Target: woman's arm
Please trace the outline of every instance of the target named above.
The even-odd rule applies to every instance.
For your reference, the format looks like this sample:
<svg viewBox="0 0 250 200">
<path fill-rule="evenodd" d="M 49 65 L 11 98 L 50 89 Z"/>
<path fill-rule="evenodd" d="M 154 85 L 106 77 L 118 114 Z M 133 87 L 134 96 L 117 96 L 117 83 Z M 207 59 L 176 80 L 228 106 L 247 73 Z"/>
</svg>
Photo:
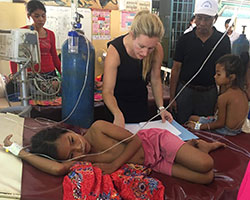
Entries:
<svg viewBox="0 0 250 200">
<path fill-rule="evenodd" d="M 51 48 L 50 52 L 53 60 L 54 65 L 59 72 L 61 73 L 61 62 L 58 56 L 56 49 L 55 39 L 55 35 L 54 32 L 50 31 L 51 37 Z"/>
<path fill-rule="evenodd" d="M 46 158 L 39 156 L 33 154 L 28 152 L 23 149 L 19 152 L 18 157 L 21 158 L 23 160 L 27 161 L 28 163 L 42 171 L 43 171 L 49 174 L 58 176 L 60 175 L 64 175 L 68 173 L 70 168 L 73 164 L 74 163 L 73 161 L 69 162 L 60 163 L 56 161 L 50 160 Z M 13 135 L 9 135 L 5 138 L 4 142 L 4 146 L 8 147 L 9 146 L 13 143 L 10 140 L 12 136 Z"/>
<path fill-rule="evenodd" d="M 98 134 L 103 134 L 109 138 L 119 141 L 121 141 L 129 137 L 131 137 L 130 139 L 125 142 L 126 146 L 124 150 L 121 155 L 111 163 L 96 163 L 95 166 L 97 166 L 101 168 L 104 173 L 111 173 L 118 169 L 120 167 L 125 163 L 129 161 L 137 152 L 141 147 L 141 141 L 137 135 L 135 135 L 132 137 L 130 136 L 134 135 L 125 129 L 110 123 L 103 121 L 98 121 L 90 128 L 93 128 L 95 133 L 93 134 L 97 134 L 95 137 L 98 137 Z"/>
<path fill-rule="evenodd" d="M 16 73 L 18 69 L 17 68 L 17 63 L 14 62 L 10 62 L 10 68 L 11 74 L 15 74 Z"/>
<path fill-rule="evenodd" d="M 114 124 L 123 127 L 125 126 L 125 121 L 122 113 L 118 106 L 116 99 L 114 96 L 114 90 L 116 82 L 118 66 L 120 65 L 120 58 L 118 53 L 116 49 L 111 45 L 110 45 L 108 49 L 106 59 L 105 57 L 104 67 L 103 86 L 102 95 L 103 93 L 103 98 L 104 102 L 108 108 L 114 116 Z"/>
<path fill-rule="evenodd" d="M 163 59 L 163 49 L 160 43 L 157 44 L 155 56 L 153 59 L 152 64 L 151 77 L 151 81 L 153 96 L 154 96 L 157 107 L 157 108 L 164 107 L 163 100 L 163 90 L 161 76 L 161 66 Z M 169 112 L 165 111 L 162 111 L 161 114 L 162 120 L 164 123 L 166 119 L 171 122 L 173 120 L 172 116 Z"/>
</svg>

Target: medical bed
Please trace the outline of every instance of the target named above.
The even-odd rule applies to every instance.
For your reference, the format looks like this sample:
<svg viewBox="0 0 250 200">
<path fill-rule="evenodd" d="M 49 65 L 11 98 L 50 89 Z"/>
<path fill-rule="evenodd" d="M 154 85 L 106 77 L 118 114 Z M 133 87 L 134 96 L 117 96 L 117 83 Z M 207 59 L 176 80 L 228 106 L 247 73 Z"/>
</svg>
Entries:
<svg viewBox="0 0 250 200">
<path fill-rule="evenodd" d="M 156 178 L 162 182 L 165 187 L 165 199 L 176 200 L 188 199 L 195 200 L 208 200 L 212 199 L 225 200 L 236 200 L 238 190 L 242 180 L 250 157 L 249 153 L 250 151 L 250 134 L 242 133 L 236 136 L 227 136 L 223 137 L 204 131 L 193 131 L 197 136 L 207 141 L 218 140 L 227 144 L 229 147 L 219 149 L 211 153 L 215 163 L 214 167 L 215 175 L 214 181 L 208 185 L 203 185 L 195 184 L 154 172 L 152 172 L 150 176 Z M 63 177 L 57 177 L 49 175 L 38 170 L 25 162 L 20 162 L 16 167 L 21 173 L 15 176 L 21 177 L 14 182 L 19 182 L 20 186 L 18 186 L 11 192 L 15 194 L 8 193 L 8 198 L 17 198 L 21 195 L 21 199 L 34 200 L 34 199 L 51 200 L 63 199 Z M 43 123 L 39 123 L 36 119 L 26 118 L 24 121 L 24 126 L 22 138 L 24 146 L 28 145 L 30 139 L 34 134 L 45 126 Z M 50 119 L 56 119 L 60 122 L 60 107 L 45 107 L 37 111 L 36 112 L 33 117 L 51 117 Z M 149 106 L 151 115 L 156 114 L 156 107 L 152 96 L 152 92 L 149 88 Z M 95 108 L 96 119 L 101 119 L 103 112 L 103 103 L 99 102 Z M 164 88 L 164 100 L 166 106 L 169 98 L 168 88 Z M 81 128 L 67 125 L 68 128 L 72 128 L 74 131 L 83 133 L 85 130 Z M 0 189 L 0 200 L 2 196 L 1 186 Z M 3 174 L 8 176 L 8 172 L 3 172 Z"/>
<path fill-rule="evenodd" d="M 190 199 L 193 200 L 208 200 L 212 199 L 227 200 L 235 200 L 237 197 L 237 193 L 250 157 L 249 153 L 250 149 L 250 134 L 242 133 L 236 136 L 227 136 L 223 137 L 203 131 L 195 131 L 194 134 L 207 141 L 218 140 L 227 144 L 228 147 L 219 149 L 211 153 L 215 163 L 214 167 L 215 177 L 213 182 L 208 185 L 201 185 L 192 183 L 155 172 L 152 172 L 150 176 L 156 178 L 162 182 L 165 187 L 165 199 L 176 200 Z M 45 200 L 49 199 L 58 200 L 63 199 L 63 189 L 62 185 L 63 177 L 57 177 L 49 175 L 38 170 L 27 163 L 23 162 L 22 178 L 21 183 L 21 199 L 26 200 Z M 44 124 L 40 124 L 35 120 L 30 118 L 26 118 L 24 123 L 25 125 L 23 132 L 23 142 L 24 146 L 29 144 L 30 137 L 36 133 L 40 129 L 44 127 Z M 67 128 L 72 128 L 75 132 L 82 133 L 87 130 L 77 127 L 71 127 L 66 125 Z M 39 127 L 36 129 L 31 129 L 27 127 Z"/>
</svg>

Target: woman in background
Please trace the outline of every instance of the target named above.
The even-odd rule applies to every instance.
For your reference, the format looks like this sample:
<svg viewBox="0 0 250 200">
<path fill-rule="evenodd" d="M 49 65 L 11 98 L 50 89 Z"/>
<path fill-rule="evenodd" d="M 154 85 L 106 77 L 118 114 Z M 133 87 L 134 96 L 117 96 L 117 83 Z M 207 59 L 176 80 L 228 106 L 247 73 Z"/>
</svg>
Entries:
<svg viewBox="0 0 250 200">
<path fill-rule="evenodd" d="M 172 121 L 172 117 L 170 113 L 164 110 L 162 88 L 162 83 L 160 74 L 163 57 L 163 50 L 160 41 L 164 34 L 164 28 L 161 21 L 156 15 L 144 10 L 137 13 L 134 19 L 129 33 L 121 36 L 108 43 L 108 48 L 107 57 L 105 57 L 103 87 L 103 98 L 107 109 L 111 112 L 109 121 L 113 121 L 113 123 L 124 128 L 125 123 L 136 123 L 148 120 L 148 106 L 147 75 L 150 74 L 150 80 L 155 101 L 158 108 L 161 112 L 161 116 L 163 121 L 167 120 Z"/>
<path fill-rule="evenodd" d="M 39 65 L 35 65 L 34 67 L 35 71 L 40 73 L 46 76 L 47 75 L 52 76 L 56 76 L 56 68 L 60 73 L 61 71 L 61 63 L 57 55 L 55 43 L 55 36 L 53 32 L 43 27 L 46 21 L 46 9 L 44 5 L 40 1 L 36 0 L 32 0 L 28 2 L 26 6 L 27 14 L 28 19 L 32 18 L 33 22 L 33 24 L 22 27 L 23 28 L 32 30 L 36 30 L 38 33 L 40 46 L 41 58 L 41 67 L 39 70 Z M 17 64 L 13 62 L 11 62 L 11 73 L 14 74 L 17 72 Z M 27 71 L 31 71 L 30 67 Z"/>
</svg>

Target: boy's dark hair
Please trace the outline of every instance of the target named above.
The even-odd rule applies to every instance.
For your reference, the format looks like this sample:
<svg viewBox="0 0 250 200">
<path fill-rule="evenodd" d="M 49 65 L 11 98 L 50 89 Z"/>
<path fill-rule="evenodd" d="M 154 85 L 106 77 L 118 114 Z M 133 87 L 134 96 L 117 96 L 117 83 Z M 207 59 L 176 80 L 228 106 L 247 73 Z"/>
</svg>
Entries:
<svg viewBox="0 0 250 200">
<path fill-rule="evenodd" d="M 38 0 L 32 0 L 28 2 L 26 6 L 26 8 L 28 15 L 31 15 L 35 10 L 40 9 L 44 11 L 46 14 L 46 9 L 43 3 L 42 3 Z"/>
<path fill-rule="evenodd" d="M 51 158 L 58 159 L 57 148 L 54 142 L 64 134 L 68 132 L 68 130 L 56 127 L 52 127 L 54 128 L 50 128 L 44 129 L 35 134 L 31 139 L 31 147 L 30 152 L 33 153 L 44 154 L 50 156 Z"/>
<path fill-rule="evenodd" d="M 193 21 L 194 21 L 195 17 L 195 15 L 192 15 L 192 16 L 189 21 L 189 26 L 191 26 Z"/>
<path fill-rule="evenodd" d="M 231 19 L 230 18 L 225 21 L 225 25 L 230 23 Z"/>
<path fill-rule="evenodd" d="M 227 54 L 223 56 L 217 60 L 216 64 L 220 64 L 223 65 L 226 72 L 226 75 L 227 77 L 232 74 L 235 74 L 235 79 L 232 83 L 232 86 L 234 86 L 238 87 L 243 90 L 244 90 L 245 80 L 245 76 L 247 68 L 247 65 L 249 61 L 249 56 L 248 52 L 244 52 L 239 56 L 238 56 L 231 54 Z"/>
</svg>

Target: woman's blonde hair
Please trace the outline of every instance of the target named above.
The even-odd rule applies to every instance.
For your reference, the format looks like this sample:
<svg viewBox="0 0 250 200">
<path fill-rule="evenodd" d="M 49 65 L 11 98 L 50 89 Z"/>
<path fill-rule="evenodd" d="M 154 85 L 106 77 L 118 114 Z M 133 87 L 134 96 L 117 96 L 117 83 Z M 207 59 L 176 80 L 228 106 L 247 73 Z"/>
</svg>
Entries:
<svg viewBox="0 0 250 200">
<path fill-rule="evenodd" d="M 135 17 L 131 26 L 131 30 L 130 30 L 133 35 L 134 39 L 135 38 L 142 34 L 143 35 L 148 36 L 149 38 L 156 37 L 160 39 L 158 40 L 161 40 L 164 34 L 164 28 L 162 23 L 160 19 L 157 15 L 153 14 L 152 14 L 147 10 L 142 10 L 137 13 Z M 147 72 L 148 73 L 151 69 L 151 64 L 155 55 L 156 51 L 156 48 L 153 52 L 143 59 L 143 69 L 142 74 L 144 79 L 146 79 Z"/>
</svg>

